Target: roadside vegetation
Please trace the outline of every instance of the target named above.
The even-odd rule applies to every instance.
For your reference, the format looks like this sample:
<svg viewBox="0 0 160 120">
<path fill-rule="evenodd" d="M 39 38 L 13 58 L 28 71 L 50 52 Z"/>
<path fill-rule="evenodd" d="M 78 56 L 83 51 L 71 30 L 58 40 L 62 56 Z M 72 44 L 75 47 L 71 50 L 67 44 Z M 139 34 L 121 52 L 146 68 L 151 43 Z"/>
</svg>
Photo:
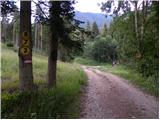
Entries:
<svg viewBox="0 0 160 120">
<path fill-rule="evenodd" d="M 140 88 L 145 90 L 158 97 L 159 91 L 159 49 L 159 35 L 158 37 L 159 29 L 159 24 L 158 26 L 159 16 L 158 18 L 159 10 L 158 3 L 154 1 L 151 2 L 147 1 L 133 1 L 129 3 L 126 1 L 119 1 L 118 7 L 114 4 L 118 1 L 114 0 L 112 1 L 108 1 L 101 4 L 101 9 L 105 12 L 114 16 L 115 16 L 109 27 L 105 23 L 102 29 L 99 29 L 95 23 L 91 25 L 88 23 L 85 30 L 89 33 L 85 37 L 83 53 L 81 56 L 75 59 L 75 62 L 78 62 L 82 64 L 100 66 L 96 68 L 116 74 L 125 78 L 129 80 L 133 83 L 139 86 Z M 127 4 L 133 5 L 134 11 L 131 11 L 129 6 Z M 142 4 L 141 9 L 136 6 L 141 3 Z M 122 9 L 124 13 L 119 12 Z M 114 65 L 114 67 L 111 66 Z"/>
<path fill-rule="evenodd" d="M 18 76 L 18 57 L 17 53 L 12 50 L 9 49 L 3 45 L 2 50 L 2 69 L 1 73 L 2 85 L 2 107 L 1 112 L 2 118 L 78 118 L 79 114 L 79 99 L 82 85 L 84 85 L 87 79 L 86 75 L 84 73 L 80 67 L 80 66 L 76 64 L 72 64 L 68 63 L 58 62 L 57 75 L 57 84 L 56 88 L 50 89 L 47 88 L 46 85 L 47 57 L 35 54 L 33 56 L 33 64 L 34 76 L 34 80 L 38 87 L 37 91 L 31 92 L 20 93 L 18 89 L 18 83 L 19 85 Z"/>
<path fill-rule="evenodd" d="M 113 64 L 103 63 L 99 63 L 93 60 L 83 58 L 77 57 L 79 58 L 76 58 L 74 62 L 85 65 L 90 66 L 96 69 L 98 69 L 102 71 L 109 72 L 119 76 L 125 79 L 130 81 L 132 83 L 140 88 L 140 89 L 145 91 L 153 95 L 158 97 L 159 95 L 159 87 L 157 83 L 153 81 L 154 77 L 150 76 L 151 77 L 146 77 L 144 76 L 134 69 L 132 69 L 126 65 L 120 64 L 118 64 L 114 66 L 111 65 Z"/>
</svg>

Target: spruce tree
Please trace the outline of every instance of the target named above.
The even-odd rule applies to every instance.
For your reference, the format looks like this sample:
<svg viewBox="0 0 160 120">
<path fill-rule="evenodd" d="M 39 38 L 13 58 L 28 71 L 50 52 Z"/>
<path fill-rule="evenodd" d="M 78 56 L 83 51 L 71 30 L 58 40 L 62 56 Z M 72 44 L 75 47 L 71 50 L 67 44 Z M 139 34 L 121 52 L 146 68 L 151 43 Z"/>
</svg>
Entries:
<svg viewBox="0 0 160 120">
<path fill-rule="evenodd" d="M 99 33 L 99 31 L 97 23 L 94 21 L 92 25 L 92 37 L 95 38 Z"/>
<path fill-rule="evenodd" d="M 88 20 L 86 26 L 86 31 L 90 31 L 91 29 L 90 22 Z"/>
<path fill-rule="evenodd" d="M 104 38 L 107 34 L 107 25 L 105 23 L 102 29 L 101 34 Z"/>
<path fill-rule="evenodd" d="M 51 87 L 56 86 L 56 77 L 57 59 L 58 45 L 59 43 L 71 48 L 72 47 L 74 46 L 78 48 L 81 45 L 77 44 L 77 41 L 72 41 L 69 37 L 69 33 L 71 33 L 75 28 L 73 24 L 71 23 L 75 23 L 75 25 L 76 25 L 80 24 L 74 18 L 74 9 L 72 6 L 72 5 L 74 1 L 50 1 L 50 5 L 51 5 L 49 12 L 50 12 L 49 21 L 50 26 L 51 36 L 49 43 L 49 49 L 48 66 L 48 86 Z M 73 21 L 75 22 L 72 22 Z"/>
</svg>

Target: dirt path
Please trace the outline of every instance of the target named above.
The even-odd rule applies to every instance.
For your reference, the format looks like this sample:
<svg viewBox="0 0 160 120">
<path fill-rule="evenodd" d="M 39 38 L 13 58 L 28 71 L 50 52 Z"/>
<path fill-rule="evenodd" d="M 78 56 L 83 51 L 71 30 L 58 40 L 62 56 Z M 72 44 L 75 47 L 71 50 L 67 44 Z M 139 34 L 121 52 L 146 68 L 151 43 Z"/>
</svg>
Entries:
<svg viewBox="0 0 160 120">
<path fill-rule="evenodd" d="M 81 100 L 82 100 L 82 109 L 80 117 L 81 118 L 91 119 L 96 118 L 94 119 L 110 118 L 158 118 L 159 113 L 158 112 L 158 106 L 159 106 L 157 98 L 155 98 L 143 92 L 136 88 L 125 80 L 115 75 L 109 74 L 111 73 L 102 72 L 98 70 L 92 68 L 88 68 L 84 66 L 83 67 L 83 68 L 89 78 L 88 83 L 84 92 L 84 94 Z"/>
</svg>

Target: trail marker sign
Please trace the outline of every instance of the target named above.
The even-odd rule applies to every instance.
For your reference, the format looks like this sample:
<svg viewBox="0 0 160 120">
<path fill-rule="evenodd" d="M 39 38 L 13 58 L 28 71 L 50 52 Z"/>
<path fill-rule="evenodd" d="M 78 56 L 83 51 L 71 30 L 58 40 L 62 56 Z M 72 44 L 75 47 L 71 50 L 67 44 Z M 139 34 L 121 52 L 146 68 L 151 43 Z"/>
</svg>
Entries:
<svg viewBox="0 0 160 120">
<path fill-rule="evenodd" d="M 30 44 L 31 46 L 30 36 L 28 32 L 26 31 L 24 31 L 22 35 L 22 41 L 21 39 L 22 46 L 21 44 L 20 52 L 23 58 L 25 64 L 26 63 L 32 63 L 31 52 L 31 48 Z"/>
</svg>

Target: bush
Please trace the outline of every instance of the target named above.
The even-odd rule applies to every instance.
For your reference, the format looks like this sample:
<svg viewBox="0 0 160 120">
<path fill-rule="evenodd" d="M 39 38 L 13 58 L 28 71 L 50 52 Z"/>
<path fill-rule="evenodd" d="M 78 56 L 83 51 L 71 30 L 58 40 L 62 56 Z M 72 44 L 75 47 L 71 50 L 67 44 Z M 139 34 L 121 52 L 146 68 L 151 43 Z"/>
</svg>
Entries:
<svg viewBox="0 0 160 120">
<path fill-rule="evenodd" d="M 87 42 L 85 46 L 84 47 L 84 52 L 83 56 L 87 58 L 92 58 L 92 52 L 93 42 Z"/>
<path fill-rule="evenodd" d="M 99 62 L 111 62 L 117 59 L 116 45 L 115 44 L 110 38 L 100 38 L 93 43 L 92 51 L 92 55 L 93 59 Z"/>
<path fill-rule="evenodd" d="M 9 47 L 13 47 L 13 43 L 11 42 L 9 42 L 5 44 L 7 45 L 5 46 Z"/>
<path fill-rule="evenodd" d="M 98 62 L 91 59 L 81 58 L 82 57 L 78 57 L 74 59 L 74 62 L 77 63 L 85 65 L 98 65 L 99 63 Z"/>
</svg>

